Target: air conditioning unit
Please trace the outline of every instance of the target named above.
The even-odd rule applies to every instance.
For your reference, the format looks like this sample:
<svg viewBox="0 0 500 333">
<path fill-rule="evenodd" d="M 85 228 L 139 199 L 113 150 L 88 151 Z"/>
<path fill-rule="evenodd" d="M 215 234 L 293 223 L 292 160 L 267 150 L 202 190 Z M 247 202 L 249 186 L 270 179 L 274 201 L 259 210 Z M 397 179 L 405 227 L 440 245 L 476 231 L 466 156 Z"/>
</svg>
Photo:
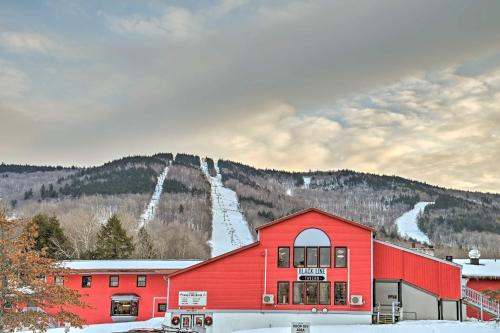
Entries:
<svg viewBox="0 0 500 333">
<path fill-rule="evenodd" d="M 263 304 L 274 304 L 274 295 L 272 294 L 263 294 L 262 300 Z"/>
<path fill-rule="evenodd" d="M 350 300 L 350 304 L 353 305 L 362 305 L 364 304 L 363 297 L 364 296 L 358 295 L 352 295 Z"/>
</svg>

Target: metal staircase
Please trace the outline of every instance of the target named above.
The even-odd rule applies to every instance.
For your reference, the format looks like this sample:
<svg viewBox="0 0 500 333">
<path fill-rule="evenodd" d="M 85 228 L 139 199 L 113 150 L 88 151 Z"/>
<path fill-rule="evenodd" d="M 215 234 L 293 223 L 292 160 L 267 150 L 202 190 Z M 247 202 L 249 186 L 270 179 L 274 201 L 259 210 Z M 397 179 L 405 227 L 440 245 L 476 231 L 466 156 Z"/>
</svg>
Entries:
<svg viewBox="0 0 500 333">
<path fill-rule="evenodd" d="M 479 309 L 480 311 L 481 321 L 483 318 L 483 313 L 486 312 L 500 320 L 500 304 L 498 301 L 494 300 L 480 292 L 477 291 L 466 286 L 462 286 L 462 294 L 464 302 Z"/>
</svg>

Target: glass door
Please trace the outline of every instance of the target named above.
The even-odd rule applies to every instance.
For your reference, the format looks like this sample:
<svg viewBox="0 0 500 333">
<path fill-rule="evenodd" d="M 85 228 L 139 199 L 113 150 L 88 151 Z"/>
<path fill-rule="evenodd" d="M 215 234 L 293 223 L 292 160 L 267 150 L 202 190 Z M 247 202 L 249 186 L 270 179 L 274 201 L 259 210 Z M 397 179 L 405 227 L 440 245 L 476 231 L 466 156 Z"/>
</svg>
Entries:
<svg viewBox="0 0 500 333">
<path fill-rule="evenodd" d="M 182 314 L 180 320 L 181 318 L 181 328 L 192 328 L 192 319 L 193 315 L 187 314 Z"/>
</svg>

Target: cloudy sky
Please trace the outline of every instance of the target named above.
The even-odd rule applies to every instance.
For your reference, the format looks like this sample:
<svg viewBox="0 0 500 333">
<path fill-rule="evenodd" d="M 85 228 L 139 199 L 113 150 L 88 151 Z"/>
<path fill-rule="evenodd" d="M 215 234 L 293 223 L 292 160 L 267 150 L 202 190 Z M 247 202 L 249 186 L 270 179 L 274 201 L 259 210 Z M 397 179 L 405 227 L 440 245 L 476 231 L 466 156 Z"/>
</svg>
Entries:
<svg viewBox="0 0 500 333">
<path fill-rule="evenodd" d="M 398 175 L 449 187 L 500 192 L 500 1 L 423 0 L 407 1 L 254 1 L 237 0 L 205 1 L 67 1 L 59 0 L 17 1 L 0 2 L 0 161 L 11 163 L 90 165 L 131 154 L 149 154 L 157 152 L 187 152 L 236 160 L 257 166 L 297 170 L 345 168 L 368 172 Z"/>
</svg>

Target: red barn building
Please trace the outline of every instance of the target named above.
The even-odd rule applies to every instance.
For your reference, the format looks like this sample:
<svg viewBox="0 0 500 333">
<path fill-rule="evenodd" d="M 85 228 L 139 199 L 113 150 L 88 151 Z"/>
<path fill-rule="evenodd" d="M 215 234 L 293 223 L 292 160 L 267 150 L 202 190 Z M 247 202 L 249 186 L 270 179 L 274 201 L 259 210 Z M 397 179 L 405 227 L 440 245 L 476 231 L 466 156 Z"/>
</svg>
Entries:
<svg viewBox="0 0 500 333">
<path fill-rule="evenodd" d="M 87 324 L 93 324 L 140 320 L 145 320 L 155 317 L 165 316 L 166 299 L 167 275 L 181 269 L 197 263 L 200 261 L 128 260 L 78 260 L 74 261 L 65 261 L 64 266 L 73 270 L 76 273 L 62 277 L 51 277 L 53 282 L 63 284 L 85 296 L 81 299 L 91 307 L 84 308 L 66 309 L 73 310 L 83 318 Z"/>
<path fill-rule="evenodd" d="M 395 315 L 399 320 L 410 319 L 461 319 L 461 276 L 460 265 L 442 260 L 374 239 L 374 229 L 315 209 L 308 209 L 261 226 L 257 229 L 258 241 L 247 246 L 170 274 L 167 279 L 167 320 L 180 327 L 207 326 L 207 332 L 223 333 L 241 329 L 288 326 L 293 322 L 304 321 L 314 324 L 355 323 L 371 323 L 375 313 L 383 313 L 389 308 L 397 308 Z"/>
</svg>

